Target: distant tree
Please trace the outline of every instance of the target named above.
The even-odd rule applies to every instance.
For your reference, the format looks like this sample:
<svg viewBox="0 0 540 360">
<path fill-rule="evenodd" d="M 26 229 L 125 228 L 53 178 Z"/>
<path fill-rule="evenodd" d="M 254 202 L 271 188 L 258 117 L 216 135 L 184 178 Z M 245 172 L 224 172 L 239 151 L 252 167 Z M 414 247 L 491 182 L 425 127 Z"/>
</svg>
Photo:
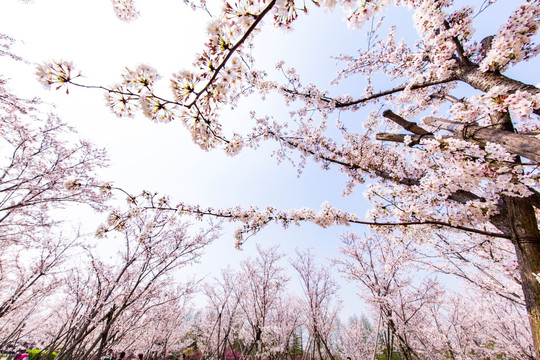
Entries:
<svg viewBox="0 0 540 360">
<path fill-rule="evenodd" d="M 228 348 L 234 347 L 235 342 L 240 339 L 239 332 L 242 320 L 239 307 L 240 299 L 235 289 L 237 284 L 237 278 L 234 272 L 230 268 L 226 269 L 222 269 L 221 278 L 215 279 L 213 283 L 206 284 L 203 291 L 208 301 L 206 306 L 196 321 L 195 328 L 191 332 L 194 341 L 196 341 L 197 347 L 201 350 L 203 359 L 223 359 Z"/>
<path fill-rule="evenodd" d="M 264 333 L 265 337 L 263 341 L 265 352 L 271 359 L 294 358 L 303 353 L 303 347 L 301 333 L 304 320 L 302 316 L 303 310 L 301 302 L 299 298 L 291 294 L 290 290 L 284 292 L 277 300 L 270 312 L 267 322 L 267 327 Z"/>
<path fill-rule="evenodd" d="M 81 239 L 77 238 L 70 240 L 62 236 L 54 237 L 44 228 L 38 238 L 31 236 L 22 244 L 13 244 L 5 249 L 0 256 L 2 266 L 0 280 L 0 296 L 0 347 L 4 348 L 8 344 L 17 342 L 19 338 L 26 339 L 30 338 L 37 339 L 36 335 L 41 322 L 50 314 L 44 307 L 53 295 L 60 290 L 64 283 L 63 273 L 70 270 L 69 257 L 77 255 L 77 248 L 80 252 Z"/>
<path fill-rule="evenodd" d="M 284 296 L 285 287 L 289 279 L 285 274 L 283 267 L 280 266 L 279 261 L 284 255 L 278 252 L 278 246 L 267 248 L 257 247 L 257 257 L 245 261 L 241 263 L 241 269 L 238 274 L 236 287 L 239 291 L 238 295 L 240 299 L 240 306 L 245 323 L 245 336 L 244 340 L 246 344 L 244 351 L 245 356 L 253 354 L 257 356 L 263 355 L 268 351 L 267 347 L 266 338 L 270 335 L 269 330 L 272 326 L 278 324 L 270 324 L 270 315 L 281 309 L 279 300 Z"/>
<path fill-rule="evenodd" d="M 142 213 L 118 212 L 118 216 L 124 219 L 121 227 L 114 221 L 116 231 L 124 238 L 124 245 L 119 249 L 117 258 L 106 261 L 97 256 L 91 249 L 87 250 L 87 260 L 71 274 L 67 274 L 71 279 L 66 282 L 65 295 L 58 298 L 58 313 L 64 316 L 54 318 L 56 332 L 48 339 L 48 346 L 51 350 L 60 348 L 57 359 L 84 359 L 98 358 L 114 344 L 134 344 L 140 335 L 138 327 L 144 324 L 145 316 L 152 312 L 180 300 L 193 290 L 189 284 L 178 289 L 172 277 L 173 272 L 197 260 L 200 256 L 204 247 L 216 238 L 218 227 L 202 229 L 197 233 L 188 234 L 189 226 L 173 216 L 150 209 Z M 172 334 L 165 334 L 161 339 L 160 350 L 166 354 Z M 155 323 L 156 328 L 161 326 Z"/>
<path fill-rule="evenodd" d="M 347 323 L 340 326 L 337 333 L 337 346 L 340 356 L 343 358 L 349 357 L 353 360 L 369 359 L 372 355 L 375 342 L 375 329 L 372 329 L 366 318 L 364 317 L 360 319 L 353 317 Z"/>
<path fill-rule="evenodd" d="M 203 358 L 208 359 L 226 357 L 227 349 L 237 351 L 243 358 L 250 357 L 281 357 L 287 355 L 289 341 L 293 333 L 300 323 L 301 308 L 294 299 L 286 294 L 286 285 L 289 280 L 279 262 L 283 256 L 277 246 L 268 248 L 257 247 L 257 256 L 243 261 L 237 271 L 229 269 L 223 270 L 221 279 L 217 279 L 212 283 L 207 284 L 205 292 L 208 299 L 208 304 L 198 325 L 196 341 L 203 351 Z"/>
<path fill-rule="evenodd" d="M 105 210 L 105 202 L 109 197 L 109 185 L 96 180 L 96 171 L 107 165 L 107 158 L 104 150 L 97 148 L 88 142 L 80 139 L 77 133 L 50 111 L 50 107 L 36 98 L 25 99 L 11 90 L 4 74 L 0 74 L 0 290 L 0 347 L 16 342 L 24 334 L 30 336 L 37 326 L 35 315 L 45 302 L 62 284 L 62 272 L 67 270 L 66 262 L 82 242 L 79 234 L 66 234 L 61 231 L 62 218 L 52 214 L 56 210 L 77 204 L 85 204 L 97 210 Z M 0 33 L 0 56 L 17 61 L 23 60 L 11 52 L 11 46 L 14 40 Z"/>
<path fill-rule="evenodd" d="M 138 349 L 145 359 L 149 359 L 152 353 L 163 359 L 170 354 L 179 354 L 193 342 L 188 336 L 193 320 L 190 315 L 194 309 L 189 303 L 192 298 L 191 295 L 197 291 L 194 283 L 175 285 L 175 280 L 168 278 L 159 294 L 159 301 L 155 302 L 150 299 L 137 305 L 123 314 L 119 320 L 122 324 L 121 332 L 116 333 L 116 339 L 122 339 L 112 346 L 129 349 Z M 157 292 L 153 296 L 158 296 Z"/>
<path fill-rule="evenodd" d="M 304 296 L 302 304 L 304 318 L 304 324 L 307 329 L 309 335 L 306 352 L 312 359 L 326 359 L 324 358 L 336 359 L 336 355 L 333 342 L 333 336 L 337 319 L 340 303 L 337 297 L 337 284 L 332 275 L 328 269 L 316 263 L 313 254 L 309 251 L 297 251 L 297 258 L 292 260 L 292 264 L 298 273 L 300 278 Z"/>
<path fill-rule="evenodd" d="M 374 237 L 363 239 L 350 232 L 344 239 L 342 251 L 348 258 L 337 262 L 342 273 L 359 286 L 362 296 L 380 319 L 372 348 L 376 355 L 387 360 L 396 356 L 405 359 L 422 359 L 428 357 L 435 359 L 462 358 L 479 359 L 503 357 L 522 359 L 534 359 L 534 350 L 527 325 L 527 317 L 523 304 L 516 300 L 499 295 L 497 286 L 491 289 L 469 283 L 457 293 L 449 287 L 443 287 L 433 275 L 428 276 L 422 268 L 423 259 L 422 246 L 414 242 L 404 243 L 398 246 L 389 239 Z M 494 283 L 505 282 L 504 275 L 493 270 L 487 275 Z"/>
</svg>

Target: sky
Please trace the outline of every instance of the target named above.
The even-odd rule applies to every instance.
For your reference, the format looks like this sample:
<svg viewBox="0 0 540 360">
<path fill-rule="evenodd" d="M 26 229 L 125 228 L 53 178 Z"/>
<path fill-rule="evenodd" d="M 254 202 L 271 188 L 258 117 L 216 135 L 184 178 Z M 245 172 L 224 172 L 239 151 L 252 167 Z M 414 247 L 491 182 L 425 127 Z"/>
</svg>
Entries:
<svg viewBox="0 0 540 360">
<path fill-rule="evenodd" d="M 141 17 L 130 23 L 121 22 L 115 17 L 109 0 L 82 1 L 78 0 L 38 0 L 28 4 L 15 0 L 3 0 L 0 10 L 1 31 L 19 41 L 12 49 L 29 63 L 23 64 L 1 59 L 2 72 L 11 79 L 10 86 L 22 97 L 40 96 L 66 122 L 75 127 L 81 136 L 108 150 L 111 165 L 101 173 L 102 178 L 136 194 L 143 189 L 169 195 L 172 200 L 217 207 L 256 205 L 262 207 L 269 205 L 284 209 L 308 206 L 317 209 L 325 201 L 362 215 L 366 208 L 360 192 L 345 198 L 340 195 L 347 179 L 337 171 L 324 171 L 315 165 L 308 165 L 301 177 L 290 163 L 278 164 L 272 154 L 275 144 L 266 144 L 256 151 L 247 150 L 232 159 L 219 151 L 205 152 L 192 143 L 189 133 L 180 123 L 156 124 L 141 115 L 130 118 L 118 118 L 106 107 L 103 92 L 71 88 L 69 96 L 63 91 L 46 91 L 37 81 L 33 73 L 35 65 L 53 59 L 70 60 L 82 73 L 87 84 L 111 85 L 119 79 L 124 68 L 145 64 L 151 65 L 162 75 L 163 91 L 168 93 L 168 75 L 190 66 L 204 42 L 208 16 L 201 12 L 193 12 L 179 0 L 137 1 Z M 350 32 L 337 15 L 329 27 L 318 26 L 330 15 L 321 10 L 301 23 L 302 32 L 287 33 L 269 28 L 260 36 L 255 52 L 259 66 L 272 68 L 281 58 L 305 73 L 306 78 L 316 78 L 324 85 L 335 77 L 332 55 L 354 50 L 358 44 L 334 42 L 334 38 L 345 38 Z M 337 250 L 344 227 L 325 229 L 309 224 L 285 230 L 276 225 L 271 225 L 246 243 L 242 251 L 234 250 L 233 230 L 235 226 L 226 224 L 221 238 L 208 248 L 200 263 L 188 269 L 185 275 L 210 278 L 219 274 L 220 269 L 228 265 L 235 267 L 241 260 L 254 255 L 257 242 L 265 247 L 280 243 L 280 250 L 292 259 L 296 249 L 313 248 L 318 261 L 329 266 L 329 258 L 340 256 Z M 344 299 L 342 318 L 364 311 L 353 288 L 336 275 L 341 285 L 340 296 Z M 79 222 L 90 233 L 103 218 L 82 210 L 69 218 L 74 227 Z M 249 118 L 248 114 L 251 104 L 242 104 L 236 111 L 224 114 L 227 124 L 241 124 Z M 257 103 L 257 111 L 261 113 L 282 105 L 277 99 L 270 99 L 265 103 Z M 293 291 L 300 291 L 294 271 L 289 266 Z M 288 116 L 285 108 L 275 116 Z M 334 45 L 322 49 L 321 43 Z"/>
<path fill-rule="evenodd" d="M 205 13 L 192 11 L 179 0 L 139 0 L 137 4 L 141 16 L 131 23 L 121 22 L 115 17 L 109 0 L 39 0 L 26 4 L 17 0 L 3 0 L 0 6 L 0 31 L 17 39 L 14 51 L 27 60 L 26 64 L 0 59 L 3 74 L 11 78 L 11 86 L 18 95 L 28 97 L 39 96 L 84 137 L 108 150 L 111 165 L 101 173 L 102 177 L 131 192 L 138 193 L 143 189 L 169 195 L 173 200 L 215 207 L 255 205 L 261 207 L 272 205 L 281 209 L 297 208 L 306 206 L 318 209 L 324 201 L 362 216 L 369 206 L 362 196 L 362 187 L 348 197 L 341 196 L 347 178 L 336 169 L 325 171 L 310 163 L 300 177 L 294 167 L 288 163 L 278 164 L 272 154 L 275 144 L 264 144 L 258 151 L 247 150 L 232 159 L 219 151 L 205 152 L 192 143 L 188 132 L 181 123 L 156 124 L 140 115 L 130 118 L 117 118 L 106 107 L 103 92 L 70 87 L 70 94 L 44 90 L 33 75 L 35 64 L 54 59 L 70 60 L 84 75 L 84 83 L 95 85 L 111 85 L 117 81 L 126 66 L 132 68 L 140 64 L 152 65 L 162 76 L 163 90 L 166 94 L 169 74 L 189 67 L 205 41 L 205 25 L 209 18 Z M 366 45 L 365 31 L 348 29 L 339 13 L 329 13 L 311 6 L 312 14 L 298 21 L 293 32 L 284 32 L 267 26 L 257 39 L 254 54 L 259 68 L 273 69 L 275 63 L 282 59 L 290 66 L 296 67 L 303 77 L 324 87 L 336 76 L 336 61 L 330 57 L 351 52 Z M 209 247 L 198 265 L 188 268 L 186 274 L 207 278 L 218 275 L 220 269 L 228 265 L 235 266 L 243 259 L 254 255 L 256 243 L 266 246 L 280 244 L 280 250 L 293 258 L 295 249 L 313 248 L 319 262 L 329 265 L 329 258 L 339 256 L 340 234 L 348 230 L 363 232 L 363 227 L 337 227 L 325 229 L 309 224 L 284 230 L 275 225 L 270 226 L 248 241 L 241 252 L 234 249 L 233 226 L 225 225 L 222 237 Z M 243 103 L 234 111 L 224 112 L 225 126 L 241 126 L 248 123 L 248 111 L 255 107 L 260 115 L 270 111 L 276 117 L 286 117 L 288 109 L 271 96 L 266 102 Z M 357 295 L 354 286 L 336 276 L 341 286 L 340 295 L 343 301 L 342 319 L 367 311 Z M 389 13 L 399 18 L 398 37 L 413 37 L 411 17 L 405 11 Z M 90 233 L 102 218 L 79 212 L 71 222 L 81 221 Z M 498 22 L 485 21 L 477 37 L 481 38 L 497 31 Z M 340 85 L 341 92 L 360 93 L 364 87 L 353 80 Z M 514 1 L 500 0 L 503 6 L 496 15 L 502 15 L 513 6 Z M 348 126 L 358 126 L 363 113 L 353 113 Z M 292 282 L 298 281 L 293 270 L 289 268 Z M 530 80 L 536 84 L 540 78 Z"/>
</svg>

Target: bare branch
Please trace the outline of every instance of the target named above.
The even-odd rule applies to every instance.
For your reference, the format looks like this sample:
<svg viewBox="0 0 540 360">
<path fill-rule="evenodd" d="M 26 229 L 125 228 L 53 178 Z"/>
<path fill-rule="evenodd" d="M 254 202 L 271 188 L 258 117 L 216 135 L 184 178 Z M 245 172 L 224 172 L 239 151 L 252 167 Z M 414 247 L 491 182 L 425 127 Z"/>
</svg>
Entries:
<svg viewBox="0 0 540 360">
<path fill-rule="evenodd" d="M 406 130 L 418 135 L 426 135 L 431 133 L 420 127 L 415 123 L 407 120 L 395 113 L 388 109 L 383 112 L 383 116 L 388 119 L 396 123 L 402 127 Z"/>
</svg>

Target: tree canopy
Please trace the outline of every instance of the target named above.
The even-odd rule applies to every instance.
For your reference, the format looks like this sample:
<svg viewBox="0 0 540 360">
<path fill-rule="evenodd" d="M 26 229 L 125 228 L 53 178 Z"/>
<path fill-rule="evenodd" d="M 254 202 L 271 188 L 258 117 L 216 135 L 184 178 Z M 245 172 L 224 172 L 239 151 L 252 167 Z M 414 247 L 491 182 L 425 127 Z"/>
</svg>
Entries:
<svg viewBox="0 0 540 360">
<path fill-rule="evenodd" d="M 335 189 L 349 195 L 361 188 L 371 207 L 365 218 L 325 202 L 319 208 L 280 209 L 275 207 L 205 207 L 148 191 L 128 196 L 128 206 L 114 211 L 98 232 L 101 237 L 116 230 L 125 231 L 144 214 L 173 219 L 184 216 L 225 219 L 239 224 L 234 235 L 238 246 L 273 222 L 285 227 L 310 222 L 325 228 L 336 225 L 366 225 L 370 234 L 344 233 L 342 251 L 349 259 L 336 261 L 350 279 L 358 282 L 387 329 L 386 353 L 389 357 L 394 343 L 406 360 L 422 358 L 436 349 L 440 356 L 456 358 L 492 350 L 504 355 L 504 349 L 515 349 L 516 357 L 540 357 L 540 237 L 537 214 L 540 205 L 538 161 L 540 157 L 539 131 L 540 91 L 527 76 L 515 77 L 511 71 L 536 57 L 540 49 L 536 43 L 540 12 L 539 0 L 520 1 L 501 21 L 497 32 L 479 38 L 476 34 L 490 12 L 502 7 L 502 1 L 482 1 L 474 8 L 453 0 L 334 0 L 303 2 L 284 0 L 224 2 L 218 10 L 202 1 L 185 1 L 193 10 L 209 14 L 207 37 L 191 68 L 179 69 L 169 78 L 170 92 L 162 91 L 159 72 L 148 63 L 126 69 L 112 85 L 92 83 L 70 61 L 48 61 L 38 65 L 36 73 L 43 85 L 67 91 L 74 87 L 103 90 L 108 108 L 118 117 L 131 117 L 140 112 L 154 123 L 182 122 L 194 142 L 204 151 L 221 150 L 231 157 L 271 141 L 279 161 L 295 160 L 300 172 L 307 162 L 319 163 L 325 171 L 341 171 L 348 179 L 345 189 Z M 295 69 L 280 61 L 273 69 L 260 68 L 252 50 L 255 45 L 280 50 L 280 44 L 259 44 L 256 39 L 271 26 L 293 32 L 298 20 L 310 16 L 314 6 L 344 13 L 348 27 L 366 33 L 367 45 L 352 54 L 337 55 L 338 73 L 329 90 L 302 76 L 302 68 Z M 418 283 L 408 272 L 412 269 L 457 276 L 476 289 L 484 302 L 465 296 L 444 301 L 439 283 L 429 276 Z M 307 286 L 319 274 L 318 284 L 332 284 L 323 272 L 309 271 L 310 257 L 305 253 L 296 267 L 306 286 L 306 302 L 315 301 Z M 416 37 L 399 39 L 400 30 L 386 14 L 398 8 L 409 9 L 400 13 L 411 15 Z M 331 352 L 328 333 L 315 321 L 310 322 L 311 335 L 320 357 Z M 136 24 L 138 13 L 132 0 L 113 0 L 114 10 L 118 17 Z M 257 106 L 272 97 L 280 97 L 288 113 L 261 113 Z M 494 340 L 476 325 L 491 323 L 491 335 L 498 334 L 511 318 L 519 319 L 519 332 L 504 331 Z M 259 349 L 261 338 L 260 312 L 251 319 L 251 348 Z M 232 112 L 246 121 L 231 121 L 229 110 L 248 102 L 254 109 L 247 113 Z M 456 321 L 476 334 L 471 338 L 455 327 Z M 476 317 L 461 310 L 475 306 Z M 494 321 L 487 314 L 507 314 Z M 433 342 L 426 340 L 434 333 L 439 334 Z M 530 327 L 522 330 L 527 316 Z M 320 313 L 312 319 L 324 319 Z"/>
</svg>

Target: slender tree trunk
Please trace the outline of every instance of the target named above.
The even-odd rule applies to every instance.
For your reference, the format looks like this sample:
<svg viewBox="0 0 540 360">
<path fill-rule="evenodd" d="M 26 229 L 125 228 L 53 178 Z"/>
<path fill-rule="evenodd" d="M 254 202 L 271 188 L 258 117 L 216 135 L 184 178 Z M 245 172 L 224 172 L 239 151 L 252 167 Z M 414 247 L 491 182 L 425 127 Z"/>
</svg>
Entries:
<svg viewBox="0 0 540 360">
<path fill-rule="evenodd" d="M 232 354 L 234 358 L 234 360 L 238 360 L 238 359 L 234 350 L 233 344 L 231 342 L 229 338 L 226 339 L 228 339 L 227 342 L 228 342 L 230 347 L 232 351 Z"/>
<path fill-rule="evenodd" d="M 320 359 L 322 360 L 323 358 L 323 356 L 321 350 L 321 343 L 319 338 L 317 336 L 316 345 L 317 351 L 319 358 Z"/>
<path fill-rule="evenodd" d="M 112 308 L 109 312 L 107 319 L 107 323 L 101 335 L 101 340 L 99 348 L 97 352 L 96 357 L 98 359 L 100 359 L 107 343 L 109 331 L 113 321 L 113 314 L 116 307 L 114 304 Z"/>
<path fill-rule="evenodd" d="M 329 347 L 325 339 L 321 337 L 321 341 L 325 349 L 326 353 L 330 359 L 331 360 L 335 360 L 335 358 L 332 354 L 332 352 Z"/>
<path fill-rule="evenodd" d="M 390 325 L 388 325 L 387 329 L 387 333 L 386 350 L 387 360 L 391 360 L 391 332 Z"/>
<path fill-rule="evenodd" d="M 372 360 L 375 360 L 376 358 L 377 349 L 379 334 L 381 322 L 382 314 L 382 308 L 380 311 L 378 323 L 376 332 L 375 337 L 375 342 L 373 352 Z"/>
<path fill-rule="evenodd" d="M 393 334 L 392 333 L 391 347 L 391 351 L 393 354 L 394 340 L 395 338 Z M 390 358 L 391 360 L 392 358 L 392 354 Z"/>
</svg>

